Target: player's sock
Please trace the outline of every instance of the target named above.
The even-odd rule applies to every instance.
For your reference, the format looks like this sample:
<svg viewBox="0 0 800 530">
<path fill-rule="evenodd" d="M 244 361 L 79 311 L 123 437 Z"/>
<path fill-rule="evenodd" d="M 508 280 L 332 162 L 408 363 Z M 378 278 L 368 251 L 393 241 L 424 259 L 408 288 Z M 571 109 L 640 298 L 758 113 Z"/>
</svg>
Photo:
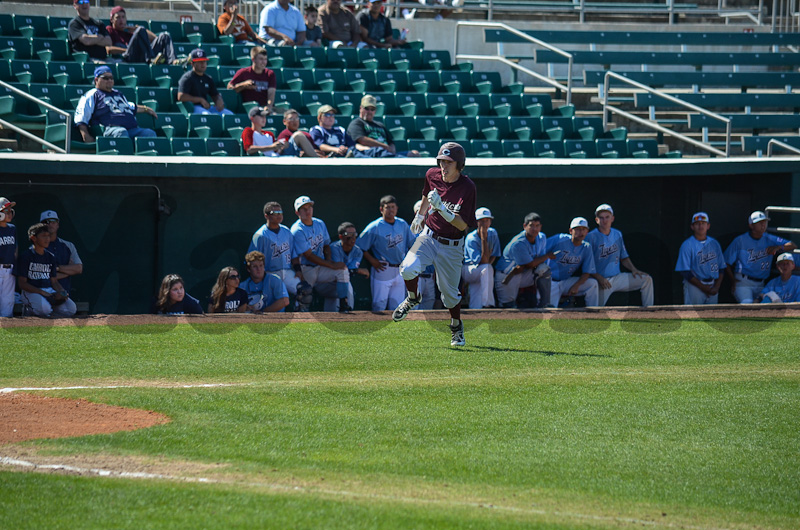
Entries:
<svg viewBox="0 0 800 530">
<path fill-rule="evenodd" d="M 346 298 L 348 295 L 348 283 L 346 282 L 336 282 L 336 285 L 337 297 L 341 299 L 342 298 Z"/>
<path fill-rule="evenodd" d="M 421 294 L 417 292 L 407 291 L 407 296 L 412 299 L 417 299 L 421 297 Z"/>
<path fill-rule="evenodd" d="M 459 319 L 455 319 L 451 318 L 451 322 L 450 326 L 453 328 L 458 327 L 461 322 L 461 320 Z"/>
</svg>

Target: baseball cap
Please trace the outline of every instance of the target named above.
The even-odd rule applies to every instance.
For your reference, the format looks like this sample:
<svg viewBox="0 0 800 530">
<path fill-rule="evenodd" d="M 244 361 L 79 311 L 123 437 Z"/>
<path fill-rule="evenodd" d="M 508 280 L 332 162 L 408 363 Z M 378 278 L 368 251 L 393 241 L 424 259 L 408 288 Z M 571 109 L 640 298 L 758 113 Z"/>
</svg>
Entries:
<svg viewBox="0 0 800 530">
<path fill-rule="evenodd" d="M 306 204 L 310 204 L 312 205 L 315 203 L 307 196 L 300 196 L 295 200 L 294 205 L 295 211 L 299 211 L 299 210 L 302 206 Z"/>
<path fill-rule="evenodd" d="M 114 6 L 110 12 L 110 18 L 113 18 L 117 13 L 121 12 L 125 13 L 125 9 L 121 6 Z"/>
<path fill-rule="evenodd" d="M 338 113 L 338 112 L 333 106 L 326 104 L 327 105 L 323 105 L 318 109 L 317 113 L 317 117 L 318 117 L 325 113 L 329 112 Z"/>
<path fill-rule="evenodd" d="M 260 116 L 266 116 L 267 112 L 261 107 L 256 106 L 256 107 L 251 108 L 249 112 L 248 113 L 249 118 L 253 119 L 252 118 L 257 115 Z"/>
<path fill-rule="evenodd" d="M 363 97 L 361 101 L 361 107 L 377 107 L 377 99 L 373 96 L 368 94 L 364 96 Z"/>
<path fill-rule="evenodd" d="M 788 252 L 787 252 L 780 254 L 777 259 L 777 262 L 785 261 L 789 261 L 794 262 L 794 259 L 792 253 Z"/>
<path fill-rule="evenodd" d="M 13 208 L 16 204 L 16 202 L 11 201 L 8 199 L 4 197 L 0 197 L 0 210 L 6 209 L 9 208 Z"/>
<path fill-rule="evenodd" d="M 48 210 L 43 212 L 42 212 L 40 216 L 40 222 L 42 222 L 46 220 L 51 219 L 59 220 L 58 214 L 54 211 L 52 210 Z"/>
<path fill-rule="evenodd" d="M 192 62 L 203 61 L 209 61 L 204 50 L 200 48 L 196 48 L 190 52 L 190 58 Z"/>
<path fill-rule="evenodd" d="M 691 222 L 692 224 L 696 222 L 709 222 L 709 217 L 707 213 L 703 212 L 697 212 L 692 216 L 692 220 Z"/>
<path fill-rule="evenodd" d="M 95 68 L 94 73 L 94 78 L 100 77 L 102 75 L 106 73 L 112 73 L 112 72 L 110 67 L 106 65 L 102 65 Z"/>
<path fill-rule="evenodd" d="M 602 211 L 607 211 L 613 215 L 614 215 L 614 213 L 613 209 L 609 204 L 605 203 L 603 203 L 596 208 L 595 213 L 596 214 L 600 213 Z"/>
<path fill-rule="evenodd" d="M 755 211 L 750 215 L 749 220 L 749 224 L 754 224 L 761 221 L 766 220 L 770 220 L 763 211 Z"/>
<path fill-rule="evenodd" d="M 576 227 L 584 227 L 588 228 L 588 222 L 585 218 L 581 217 L 576 217 L 571 221 L 570 226 L 570 230 L 571 230 Z"/>
<path fill-rule="evenodd" d="M 462 146 L 455 142 L 447 142 L 441 146 L 441 147 L 436 158 L 438 160 L 447 160 L 455 162 L 459 168 L 463 167 L 465 163 L 465 152 Z"/>
<path fill-rule="evenodd" d="M 481 207 L 476 210 L 475 214 L 476 220 L 487 218 L 493 219 L 494 218 L 491 213 L 491 212 L 488 208 L 484 207 Z"/>
</svg>

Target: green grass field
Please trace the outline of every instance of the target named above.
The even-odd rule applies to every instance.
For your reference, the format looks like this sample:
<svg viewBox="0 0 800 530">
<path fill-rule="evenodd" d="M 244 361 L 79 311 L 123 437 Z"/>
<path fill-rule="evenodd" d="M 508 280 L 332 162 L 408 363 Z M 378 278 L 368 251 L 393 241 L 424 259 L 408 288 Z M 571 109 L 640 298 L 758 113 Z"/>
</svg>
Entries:
<svg viewBox="0 0 800 530">
<path fill-rule="evenodd" d="M 134 384 L 134 388 L 47 391 L 43 394 L 159 411 L 173 419 L 167 424 L 131 432 L 22 443 L 42 456 L 126 462 L 142 459 L 168 470 L 172 479 L 137 479 L 20 472 L 19 468 L 0 465 L 0 528 L 500 528 L 587 529 L 633 527 L 736 529 L 798 529 L 800 518 L 800 320 L 735 319 L 712 321 L 466 321 L 467 348 L 451 349 L 446 323 L 425 321 L 268 325 L 192 325 L 0 329 L 0 387 Z M 169 388 L 155 383 L 237 383 L 219 388 Z M 178 479 L 194 465 L 204 469 L 184 476 L 208 478 L 209 483 Z"/>
</svg>

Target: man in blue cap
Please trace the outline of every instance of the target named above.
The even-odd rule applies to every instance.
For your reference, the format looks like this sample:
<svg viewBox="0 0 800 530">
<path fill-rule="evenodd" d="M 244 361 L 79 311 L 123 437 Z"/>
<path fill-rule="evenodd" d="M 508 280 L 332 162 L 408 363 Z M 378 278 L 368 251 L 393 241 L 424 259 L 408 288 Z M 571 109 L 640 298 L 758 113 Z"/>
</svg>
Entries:
<svg viewBox="0 0 800 530">
<path fill-rule="evenodd" d="M 128 101 L 123 94 L 114 88 L 114 78 L 110 66 L 103 65 L 97 67 L 94 72 L 94 80 L 95 88 L 88 91 L 81 98 L 77 106 L 74 118 L 74 122 L 78 127 L 84 142 L 91 142 L 95 140 L 89 129 L 94 125 L 100 125 L 104 127 L 103 137 L 128 137 L 132 139 L 138 136 L 147 137 L 155 137 L 156 133 L 150 129 L 139 127 L 135 115 L 140 112 L 146 112 L 152 116 L 158 117 L 154 110 L 144 105 L 137 105 Z"/>
</svg>

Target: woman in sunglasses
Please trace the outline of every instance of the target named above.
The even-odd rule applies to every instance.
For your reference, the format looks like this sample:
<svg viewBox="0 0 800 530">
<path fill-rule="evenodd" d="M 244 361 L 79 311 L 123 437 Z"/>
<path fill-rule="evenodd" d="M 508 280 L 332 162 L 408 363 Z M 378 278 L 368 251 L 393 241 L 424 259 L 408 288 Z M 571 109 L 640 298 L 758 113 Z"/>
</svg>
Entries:
<svg viewBox="0 0 800 530">
<path fill-rule="evenodd" d="M 221 269 L 216 283 L 212 289 L 208 309 L 208 313 L 231 313 L 235 312 L 242 313 L 248 309 L 248 296 L 246 292 L 239 287 L 240 281 L 239 273 L 236 268 L 229 266 Z"/>
</svg>

